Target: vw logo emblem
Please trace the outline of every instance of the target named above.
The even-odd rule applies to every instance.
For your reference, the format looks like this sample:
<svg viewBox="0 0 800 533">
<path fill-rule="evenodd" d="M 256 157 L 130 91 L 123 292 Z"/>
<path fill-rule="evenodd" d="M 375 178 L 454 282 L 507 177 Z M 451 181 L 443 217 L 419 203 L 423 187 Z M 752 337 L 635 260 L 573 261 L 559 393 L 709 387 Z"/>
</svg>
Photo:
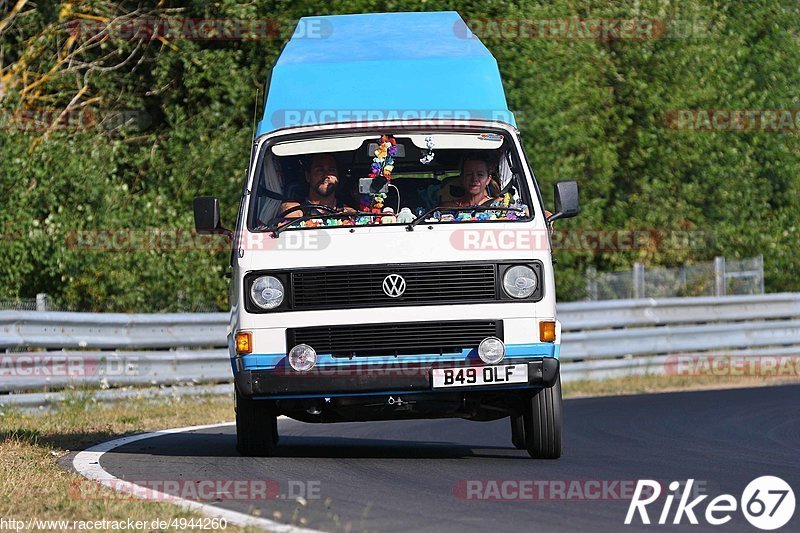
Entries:
<svg viewBox="0 0 800 533">
<path fill-rule="evenodd" d="M 390 274 L 384 278 L 382 285 L 383 290 L 386 295 L 392 298 L 396 298 L 402 296 L 406 289 L 406 282 L 404 278 L 397 274 Z"/>
</svg>

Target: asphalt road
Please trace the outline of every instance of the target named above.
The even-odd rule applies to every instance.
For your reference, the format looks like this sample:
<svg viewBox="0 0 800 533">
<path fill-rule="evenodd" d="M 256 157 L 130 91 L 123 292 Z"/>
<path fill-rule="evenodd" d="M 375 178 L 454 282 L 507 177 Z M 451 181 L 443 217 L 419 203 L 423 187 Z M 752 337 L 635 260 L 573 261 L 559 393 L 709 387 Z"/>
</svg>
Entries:
<svg viewBox="0 0 800 533">
<path fill-rule="evenodd" d="M 271 458 L 245 458 L 237 456 L 233 426 L 158 437 L 131 443 L 103 455 L 100 465 L 115 476 L 129 480 L 273 480 L 284 498 L 264 500 L 222 499 L 216 505 L 282 522 L 331 531 L 569 531 L 676 530 L 675 526 L 643 526 L 636 516 L 635 527 L 622 525 L 636 480 L 645 478 L 668 482 L 691 478 L 710 497 L 698 505 L 700 525 L 690 527 L 685 517 L 681 529 L 757 531 L 738 510 L 725 526 L 712 527 L 702 518 L 707 500 L 725 492 L 739 499 L 746 485 L 757 476 L 777 475 L 789 483 L 800 500 L 800 385 L 774 387 L 568 400 L 565 404 L 565 453 L 559 461 L 538 461 L 511 447 L 508 420 L 486 423 L 457 420 L 435 420 L 317 425 L 281 419 L 279 456 Z M 523 487 L 523 498 L 506 500 L 488 480 L 513 480 L 505 485 L 505 497 L 515 497 L 514 487 Z M 783 531 L 800 531 L 800 508 Z M 649 506 L 651 519 L 658 520 L 664 499 Z M 606 485 L 605 499 L 597 500 L 597 480 Z M 559 490 L 571 491 L 571 499 L 564 500 Z M 305 495 L 305 503 L 290 496 Z"/>
</svg>

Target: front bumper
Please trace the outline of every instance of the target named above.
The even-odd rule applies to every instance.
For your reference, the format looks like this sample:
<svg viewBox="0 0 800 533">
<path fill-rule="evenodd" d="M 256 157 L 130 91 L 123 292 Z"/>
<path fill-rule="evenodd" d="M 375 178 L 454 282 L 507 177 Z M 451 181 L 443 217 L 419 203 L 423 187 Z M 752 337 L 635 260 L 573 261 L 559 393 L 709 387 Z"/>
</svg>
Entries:
<svg viewBox="0 0 800 533">
<path fill-rule="evenodd" d="M 431 371 L 435 368 L 445 368 L 475 366 L 479 365 L 459 363 L 448 363 L 405 365 L 401 367 L 389 367 L 372 368 L 362 365 L 347 365 L 329 369 L 317 367 L 305 373 L 301 373 L 279 367 L 267 370 L 240 370 L 235 377 L 235 384 L 240 394 L 247 397 L 290 398 L 315 398 L 363 394 L 411 392 L 464 392 L 489 390 L 550 387 L 556 382 L 559 372 L 559 360 L 550 356 L 514 362 L 528 365 L 529 383 L 523 384 L 433 389 Z M 513 362 L 507 360 L 498 364 L 508 364 Z"/>
</svg>

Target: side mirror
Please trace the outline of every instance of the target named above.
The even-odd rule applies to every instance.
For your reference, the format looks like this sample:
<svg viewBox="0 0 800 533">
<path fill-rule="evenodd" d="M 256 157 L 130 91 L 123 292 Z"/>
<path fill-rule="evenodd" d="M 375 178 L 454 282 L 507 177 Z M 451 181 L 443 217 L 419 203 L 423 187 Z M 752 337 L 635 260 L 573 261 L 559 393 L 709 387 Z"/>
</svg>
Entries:
<svg viewBox="0 0 800 533">
<path fill-rule="evenodd" d="M 549 217 L 548 222 L 549 223 L 555 220 L 566 218 L 571 218 L 577 216 L 579 212 L 579 196 L 578 185 L 576 181 L 559 181 L 554 184 L 555 208 L 554 213 Z"/>
<path fill-rule="evenodd" d="M 196 197 L 193 202 L 194 217 L 196 230 L 198 234 L 208 234 L 221 233 L 228 234 L 231 232 L 222 227 L 220 217 L 219 200 L 214 197 Z"/>
</svg>

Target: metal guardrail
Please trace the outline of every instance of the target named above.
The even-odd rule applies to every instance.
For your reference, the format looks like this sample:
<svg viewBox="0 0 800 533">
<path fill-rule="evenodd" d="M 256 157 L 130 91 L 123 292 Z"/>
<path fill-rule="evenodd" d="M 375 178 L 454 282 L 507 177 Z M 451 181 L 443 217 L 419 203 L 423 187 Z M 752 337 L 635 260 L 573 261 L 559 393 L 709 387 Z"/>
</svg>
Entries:
<svg viewBox="0 0 800 533">
<path fill-rule="evenodd" d="M 84 385 L 106 388 L 133 385 L 165 385 L 224 382 L 230 381 L 231 373 L 226 344 L 226 332 L 229 316 L 225 313 L 183 314 L 103 314 L 22 311 L 0 311 L 0 351 L 0 392 L 53 389 Z M 564 380 L 591 379 L 667 371 L 670 355 L 690 353 L 797 356 L 800 352 L 800 294 L 783 293 L 764 295 L 603 301 L 559 304 L 559 319 L 562 323 L 562 376 Z M 13 402 L 14 395 L 0 395 L 0 405 Z"/>
<path fill-rule="evenodd" d="M 772 321 L 711 324 L 696 326 L 672 326 L 618 330 L 611 330 L 571 332 L 562 334 L 562 360 L 593 359 L 628 356 L 644 356 L 648 355 L 693 352 L 701 352 L 726 348 L 735 349 L 795 344 L 800 345 L 800 319 L 790 321 Z"/>
<path fill-rule="evenodd" d="M 209 350 L 131 351 L 102 352 L 98 351 L 56 351 L 13 353 L 0 355 L 4 363 L 0 367 L 0 392 L 46 389 L 60 389 L 68 387 L 114 387 L 152 385 L 169 385 L 223 382 L 231 380 L 231 367 L 226 349 Z"/>
<path fill-rule="evenodd" d="M 655 299 L 615 300 L 558 304 L 558 314 L 564 331 L 570 331 L 643 326 L 760 320 L 784 318 L 800 318 L 800 293 L 777 293 L 774 294 L 714 297 L 690 297 Z"/>
<path fill-rule="evenodd" d="M 206 347 L 217 347 L 226 345 L 226 326 L 230 316 L 225 313 L 132 314 L 18 311 L 0 311 L 0 349 L 17 348 L 82 348 L 105 349 L 137 348 Z"/>
</svg>

